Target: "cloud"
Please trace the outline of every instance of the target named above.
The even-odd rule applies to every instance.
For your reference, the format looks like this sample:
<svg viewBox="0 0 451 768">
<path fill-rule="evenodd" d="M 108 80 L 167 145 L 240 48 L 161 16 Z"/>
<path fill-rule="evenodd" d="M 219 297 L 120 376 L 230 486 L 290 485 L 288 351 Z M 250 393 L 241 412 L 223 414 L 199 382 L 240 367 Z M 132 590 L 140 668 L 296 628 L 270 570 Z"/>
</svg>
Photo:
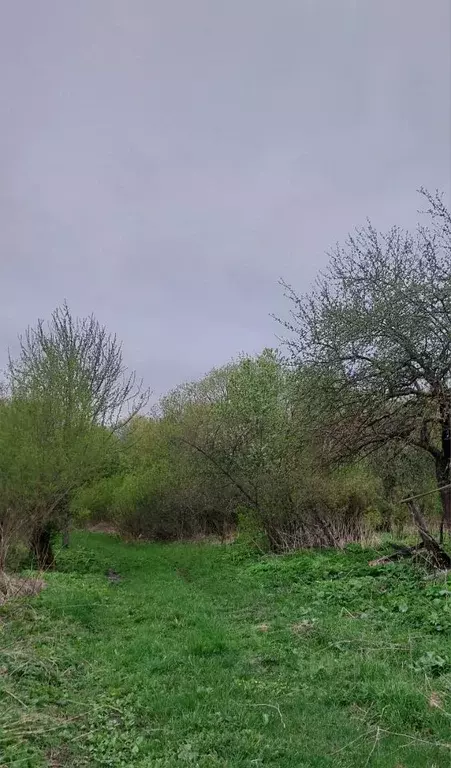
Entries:
<svg viewBox="0 0 451 768">
<path fill-rule="evenodd" d="M 422 184 L 449 192 L 451 115 L 450 8 L 446 0 L 427 5 L 417 0 L 368 4 L 349 0 L 313 2 L 252 0 L 217 3 L 206 0 L 132 0 L 82 0 L 76 3 L 20 0 L 1 9 L 0 44 L 2 127 L 0 194 L 1 289 L 0 366 L 19 331 L 66 298 L 76 313 L 93 312 L 123 339 L 126 359 L 157 393 L 203 372 L 245 349 L 253 352 L 276 342 L 277 329 L 268 315 L 286 308 L 277 281 L 281 274 L 301 291 L 308 287 L 329 246 L 370 215 L 376 225 L 415 225 L 419 203 L 415 191 Z"/>
</svg>

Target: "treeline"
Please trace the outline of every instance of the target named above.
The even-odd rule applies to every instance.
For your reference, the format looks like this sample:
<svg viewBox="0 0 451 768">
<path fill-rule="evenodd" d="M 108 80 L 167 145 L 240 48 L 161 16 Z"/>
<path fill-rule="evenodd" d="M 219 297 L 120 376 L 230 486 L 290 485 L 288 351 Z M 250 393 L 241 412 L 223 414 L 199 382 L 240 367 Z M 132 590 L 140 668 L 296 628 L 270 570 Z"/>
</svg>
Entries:
<svg viewBox="0 0 451 768">
<path fill-rule="evenodd" d="M 441 197 L 423 192 L 429 206 L 429 229 L 421 225 L 413 235 L 395 228 L 382 236 L 369 224 L 331 254 L 328 270 L 320 276 L 313 291 L 302 297 L 285 285 L 291 320 L 283 323 L 287 341 L 281 351 L 267 349 L 254 358 L 245 356 L 169 393 L 149 413 L 148 394 L 124 367 L 120 344 L 93 318 L 74 320 L 66 305 L 55 311 L 48 325 L 41 322 L 22 337 L 19 356 L 8 365 L 0 408 L 0 570 L 21 542 L 41 565 L 52 564 L 52 536 L 82 522 L 110 522 L 125 534 L 161 540 L 212 534 L 223 537 L 238 530 L 262 550 L 285 551 L 298 547 L 338 546 L 378 530 L 401 532 L 409 517 L 402 497 L 443 487 L 442 492 L 424 496 L 424 511 L 444 527 L 451 526 L 451 497 L 446 487 L 450 477 L 451 433 L 451 217 Z"/>
<path fill-rule="evenodd" d="M 213 371 L 200 381 L 179 387 L 164 398 L 152 416 L 135 418 L 123 434 L 122 470 L 81 489 L 74 498 L 72 508 L 75 516 L 111 522 L 126 534 L 164 540 L 207 534 L 226 536 L 237 527 L 261 547 L 281 551 L 298 547 L 335 546 L 359 539 L 371 530 L 401 529 L 408 511 L 397 502 L 407 487 L 423 488 L 432 487 L 431 466 L 412 451 L 398 457 L 378 455 L 361 461 L 330 463 L 327 454 L 327 438 L 322 437 L 321 419 L 316 421 L 310 398 L 311 381 L 289 368 L 273 350 L 266 350 L 259 356 L 240 360 Z"/>
</svg>

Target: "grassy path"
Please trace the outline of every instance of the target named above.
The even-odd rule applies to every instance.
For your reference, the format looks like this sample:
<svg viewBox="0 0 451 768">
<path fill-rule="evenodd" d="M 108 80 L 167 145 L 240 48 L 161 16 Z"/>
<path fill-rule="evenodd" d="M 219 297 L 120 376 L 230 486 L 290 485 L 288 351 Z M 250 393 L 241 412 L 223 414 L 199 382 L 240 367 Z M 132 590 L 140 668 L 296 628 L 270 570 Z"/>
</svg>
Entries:
<svg viewBox="0 0 451 768">
<path fill-rule="evenodd" d="M 73 548 L 60 556 L 59 571 L 48 575 L 49 586 L 34 602 L 5 607 L 0 622 L 0 768 L 59 766 L 157 767 L 274 766 L 289 768 L 338 766 L 451 767 L 451 615 L 447 584 L 432 585 L 406 567 L 369 569 L 366 564 L 372 553 L 311 553 L 282 558 L 248 558 L 237 548 L 206 545 L 127 545 L 100 534 L 77 534 Z M 120 583 L 110 583 L 104 574 L 110 566 L 122 575 Z"/>
</svg>

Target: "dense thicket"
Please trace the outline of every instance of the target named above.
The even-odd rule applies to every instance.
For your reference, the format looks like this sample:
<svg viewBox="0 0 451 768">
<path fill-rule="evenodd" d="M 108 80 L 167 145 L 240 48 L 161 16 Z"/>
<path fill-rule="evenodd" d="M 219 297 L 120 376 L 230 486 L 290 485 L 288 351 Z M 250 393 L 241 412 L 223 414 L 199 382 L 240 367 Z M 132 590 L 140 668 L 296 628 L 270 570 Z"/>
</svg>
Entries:
<svg viewBox="0 0 451 768">
<path fill-rule="evenodd" d="M 107 519 L 127 534 L 163 539 L 206 534 L 226 535 L 238 527 L 259 546 L 281 551 L 303 546 L 336 546 L 359 538 L 375 530 L 403 529 L 408 510 L 398 502 L 407 489 L 421 491 L 434 488 L 432 465 L 410 448 L 390 456 L 380 453 L 359 461 L 329 462 L 309 407 L 310 375 L 291 370 L 273 350 L 265 350 L 259 357 L 243 357 L 234 363 L 213 371 L 199 382 L 181 386 L 164 398 L 153 416 L 135 418 L 123 434 L 122 471 L 80 490 L 73 500 L 74 513 L 101 521 Z M 426 500 L 433 515 L 437 500 L 432 496 Z"/>
<path fill-rule="evenodd" d="M 253 357 L 244 356 L 212 371 L 199 381 L 181 385 L 164 397 L 151 412 L 143 413 L 146 396 L 123 365 L 120 344 L 93 318 L 74 320 L 66 305 L 55 311 L 48 326 L 41 322 L 22 337 L 18 359 L 10 362 L 0 404 L 0 569 L 4 568 L 10 546 L 20 541 L 31 547 L 41 564 L 51 564 L 51 535 L 81 521 L 110 522 L 125 534 L 164 540 L 210 534 L 224 537 L 238 529 L 260 547 L 281 551 L 302 546 L 337 546 L 377 530 L 402 530 L 409 514 L 401 498 L 445 485 L 450 478 L 451 358 L 451 218 L 440 197 L 427 195 L 431 228 L 420 227 L 414 237 L 395 228 L 382 237 L 368 224 L 332 255 L 329 268 L 309 295 L 299 296 L 289 289 L 292 304 L 287 357 L 270 348 Z M 432 520 L 450 523 L 450 498 L 445 490 L 424 497 L 423 508 Z"/>
</svg>

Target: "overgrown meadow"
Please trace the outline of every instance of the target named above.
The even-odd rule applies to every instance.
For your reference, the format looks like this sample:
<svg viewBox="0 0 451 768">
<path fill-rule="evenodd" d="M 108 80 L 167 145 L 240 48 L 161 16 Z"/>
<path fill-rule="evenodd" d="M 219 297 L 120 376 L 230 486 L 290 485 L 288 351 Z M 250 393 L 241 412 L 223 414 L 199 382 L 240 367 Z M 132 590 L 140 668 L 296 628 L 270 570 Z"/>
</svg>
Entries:
<svg viewBox="0 0 451 768">
<path fill-rule="evenodd" d="M 140 766 L 294 766 L 450 766 L 451 666 L 451 591 L 446 577 L 431 580 L 423 570 L 401 563 L 370 568 L 367 561 L 384 551 L 350 546 L 346 551 L 312 551 L 283 556 L 265 556 L 240 544 L 126 544 L 111 535 L 82 533 L 75 535 L 71 549 L 57 551 L 57 569 L 47 576 L 48 587 L 37 598 L 3 606 L 1 620 L 0 686 L 1 696 L 0 766 L 18 766 Z M 121 578 L 112 582 L 106 575 L 110 569 Z"/>
</svg>

